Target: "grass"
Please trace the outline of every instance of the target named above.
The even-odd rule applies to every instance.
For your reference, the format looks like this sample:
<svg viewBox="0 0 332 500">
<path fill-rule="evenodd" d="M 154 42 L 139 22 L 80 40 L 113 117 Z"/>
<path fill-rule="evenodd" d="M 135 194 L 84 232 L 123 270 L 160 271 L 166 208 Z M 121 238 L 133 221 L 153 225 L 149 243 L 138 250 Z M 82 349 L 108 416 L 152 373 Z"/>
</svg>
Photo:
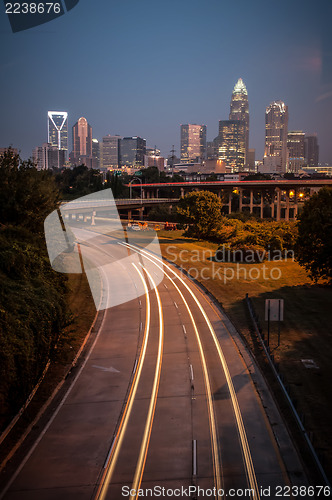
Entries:
<svg viewBox="0 0 332 500">
<path fill-rule="evenodd" d="M 171 232 L 160 231 L 159 236 L 162 254 L 188 271 L 210 291 L 220 303 L 257 358 L 259 350 L 251 329 L 244 299 L 246 292 L 251 298 L 259 317 L 263 332 L 267 333 L 267 324 L 264 319 L 265 312 L 265 300 L 269 298 L 284 298 L 284 320 L 281 325 L 281 346 L 277 347 L 277 323 L 271 323 L 271 349 L 289 386 L 292 396 L 297 402 L 298 413 L 305 415 L 305 427 L 313 437 L 314 445 L 321 458 L 327 474 L 332 477 L 332 427 L 331 422 L 332 404 L 331 400 L 332 320 L 332 288 L 323 283 L 313 285 L 306 272 L 294 260 L 268 262 L 251 264 L 213 262 L 211 257 L 219 245 L 182 237 L 181 231 Z"/>
</svg>

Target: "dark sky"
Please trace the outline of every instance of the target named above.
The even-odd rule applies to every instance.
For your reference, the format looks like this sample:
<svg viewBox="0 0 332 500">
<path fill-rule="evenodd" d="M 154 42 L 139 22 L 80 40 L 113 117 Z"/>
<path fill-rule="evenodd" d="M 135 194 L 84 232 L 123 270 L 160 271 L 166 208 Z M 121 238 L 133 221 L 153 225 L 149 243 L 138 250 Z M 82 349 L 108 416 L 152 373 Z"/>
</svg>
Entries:
<svg viewBox="0 0 332 500">
<path fill-rule="evenodd" d="M 1 75 L 0 148 L 11 144 L 21 150 L 23 158 L 29 157 L 33 148 L 47 140 L 47 110 L 68 111 L 70 140 L 72 125 L 83 115 L 93 128 L 93 137 L 100 139 L 108 133 L 125 136 L 138 135 L 146 138 L 148 147 L 158 146 L 167 156 L 173 144 L 179 154 L 180 123 L 206 124 L 208 140 L 212 140 L 218 133 L 218 120 L 228 118 L 231 93 L 238 78 L 242 77 L 247 87 L 250 107 L 250 147 L 256 148 L 256 159 L 261 159 L 264 145 L 264 110 L 272 100 L 282 100 L 289 106 L 289 130 L 303 130 L 309 133 L 317 131 L 322 162 L 332 162 L 332 30 L 329 25 L 332 16 L 331 1 L 267 0 L 153 0 L 80 0 L 77 6 L 63 16 L 39 27 L 13 34 L 1 3 L 0 36 L 1 56 L 0 61 Z"/>
</svg>

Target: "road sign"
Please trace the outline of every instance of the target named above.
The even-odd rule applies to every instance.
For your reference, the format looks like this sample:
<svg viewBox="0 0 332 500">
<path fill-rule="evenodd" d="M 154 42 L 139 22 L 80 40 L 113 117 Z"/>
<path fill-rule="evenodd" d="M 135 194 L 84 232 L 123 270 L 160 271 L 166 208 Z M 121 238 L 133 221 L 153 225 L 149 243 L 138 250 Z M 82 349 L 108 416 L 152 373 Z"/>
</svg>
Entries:
<svg viewBox="0 0 332 500">
<path fill-rule="evenodd" d="M 268 321 L 283 321 L 284 305 L 284 300 L 282 299 L 266 299 L 265 302 L 265 320 Z"/>
</svg>

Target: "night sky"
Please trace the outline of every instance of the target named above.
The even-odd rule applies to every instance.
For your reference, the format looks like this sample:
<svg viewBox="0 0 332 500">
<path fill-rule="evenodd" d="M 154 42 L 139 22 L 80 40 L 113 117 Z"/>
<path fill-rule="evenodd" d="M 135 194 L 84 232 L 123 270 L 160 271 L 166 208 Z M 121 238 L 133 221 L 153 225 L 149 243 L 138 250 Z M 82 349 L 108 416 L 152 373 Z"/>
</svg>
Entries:
<svg viewBox="0 0 332 500">
<path fill-rule="evenodd" d="M 153 0 L 80 0 L 78 5 L 61 17 L 41 26 L 17 33 L 12 32 L 2 3 L 0 21 L 1 73 L 0 148 L 11 144 L 19 149 L 23 158 L 31 156 L 33 148 L 47 141 L 47 110 L 69 111 L 69 136 L 71 144 L 71 128 L 80 116 L 85 116 L 93 129 L 93 137 L 100 139 L 107 134 L 146 137 L 148 147 L 158 146 L 166 157 L 174 144 L 179 156 L 180 123 L 206 124 L 208 141 L 218 134 L 218 120 L 228 118 L 231 93 L 238 78 L 242 76 L 248 91 L 250 118 L 250 147 L 256 148 L 256 159 L 261 159 L 264 146 L 264 114 L 266 106 L 274 100 L 282 100 L 289 106 L 289 130 L 303 130 L 308 133 L 317 132 L 320 149 L 320 161 L 332 163 L 332 30 L 329 24 L 332 18 L 332 0 L 317 1 L 227 0 Z"/>
</svg>

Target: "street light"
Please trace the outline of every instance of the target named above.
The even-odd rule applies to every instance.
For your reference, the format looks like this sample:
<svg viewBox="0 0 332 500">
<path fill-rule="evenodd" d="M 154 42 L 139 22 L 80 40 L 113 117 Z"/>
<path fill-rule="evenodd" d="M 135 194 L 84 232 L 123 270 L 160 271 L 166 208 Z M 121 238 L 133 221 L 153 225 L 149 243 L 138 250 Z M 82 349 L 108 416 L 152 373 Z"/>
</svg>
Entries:
<svg viewBox="0 0 332 500">
<path fill-rule="evenodd" d="M 130 199 L 132 199 L 132 185 L 131 185 L 135 180 L 136 182 L 136 180 L 140 182 L 141 188 L 141 204 L 142 202 L 142 180 L 136 177 L 135 177 L 129 182 L 130 192 Z"/>
</svg>

